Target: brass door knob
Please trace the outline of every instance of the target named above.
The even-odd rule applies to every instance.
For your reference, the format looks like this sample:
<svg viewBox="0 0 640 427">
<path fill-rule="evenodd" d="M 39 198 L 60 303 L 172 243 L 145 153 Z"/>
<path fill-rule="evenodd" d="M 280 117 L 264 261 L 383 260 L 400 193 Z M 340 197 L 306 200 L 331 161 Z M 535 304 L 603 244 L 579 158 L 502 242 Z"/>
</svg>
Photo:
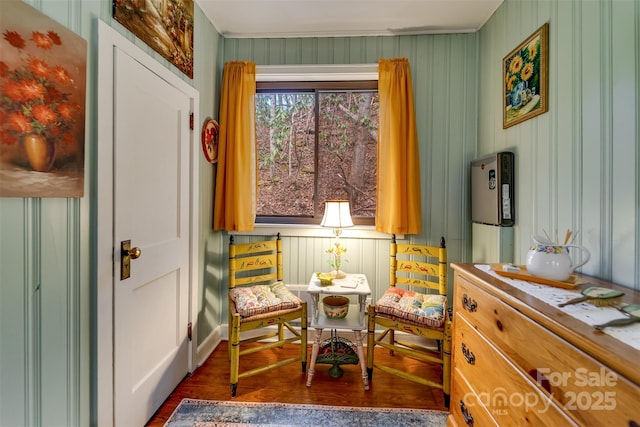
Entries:
<svg viewBox="0 0 640 427">
<path fill-rule="evenodd" d="M 121 242 L 121 280 L 129 278 L 131 273 L 131 260 L 139 258 L 141 254 L 141 250 L 137 247 L 131 247 L 130 240 L 126 240 Z"/>
<path fill-rule="evenodd" d="M 139 258 L 141 254 L 141 250 L 137 247 L 134 247 L 128 250 L 128 255 L 129 255 L 131 259 L 135 259 Z"/>
</svg>

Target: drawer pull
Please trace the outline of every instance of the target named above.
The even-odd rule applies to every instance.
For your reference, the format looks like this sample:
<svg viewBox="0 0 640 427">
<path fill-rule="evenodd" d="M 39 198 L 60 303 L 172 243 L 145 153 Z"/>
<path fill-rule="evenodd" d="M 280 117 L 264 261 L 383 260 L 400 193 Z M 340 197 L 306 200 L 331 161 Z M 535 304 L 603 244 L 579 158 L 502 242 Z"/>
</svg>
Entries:
<svg viewBox="0 0 640 427">
<path fill-rule="evenodd" d="M 537 369 L 533 369 L 529 371 L 529 375 L 545 390 L 549 393 L 551 394 L 551 387 L 550 382 L 542 372 L 541 372 Z"/>
<path fill-rule="evenodd" d="M 469 350 L 465 344 L 466 343 L 462 343 L 461 346 L 462 353 L 468 364 L 473 365 L 475 364 L 475 355 Z"/>
<path fill-rule="evenodd" d="M 463 307 L 469 312 L 475 312 L 477 309 L 477 303 L 476 301 L 469 298 L 467 294 L 464 294 L 462 298 Z"/>
<path fill-rule="evenodd" d="M 468 426 L 473 426 L 474 420 L 472 416 L 467 409 L 462 400 L 460 400 L 460 408 L 462 416 L 465 422 Z"/>
</svg>

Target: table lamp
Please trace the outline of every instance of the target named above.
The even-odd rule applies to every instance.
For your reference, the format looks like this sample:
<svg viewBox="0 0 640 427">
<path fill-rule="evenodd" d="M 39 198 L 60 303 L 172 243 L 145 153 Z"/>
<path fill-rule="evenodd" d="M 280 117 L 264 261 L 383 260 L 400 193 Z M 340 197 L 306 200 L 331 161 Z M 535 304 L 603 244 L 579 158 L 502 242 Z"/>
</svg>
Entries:
<svg viewBox="0 0 640 427">
<path fill-rule="evenodd" d="M 343 278 L 347 275 L 340 269 L 341 265 L 341 255 L 346 252 L 346 248 L 340 244 L 339 237 L 343 228 L 354 226 L 350 213 L 349 201 L 345 200 L 329 200 L 325 202 L 325 209 L 323 218 L 320 225 L 323 227 L 334 228 L 335 241 L 334 244 L 327 252 L 332 255 L 332 259 L 330 263 L 334 269 L 333 275 L 337 278 Z"/>
</svg>

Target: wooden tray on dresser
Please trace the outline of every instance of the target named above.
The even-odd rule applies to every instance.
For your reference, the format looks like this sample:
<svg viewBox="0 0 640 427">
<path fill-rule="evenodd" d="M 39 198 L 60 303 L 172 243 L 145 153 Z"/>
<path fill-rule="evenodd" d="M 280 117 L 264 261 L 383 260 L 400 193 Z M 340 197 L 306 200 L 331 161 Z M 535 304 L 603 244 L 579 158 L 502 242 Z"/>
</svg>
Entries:
<svg viewBox="0 0 640 427">
<path fill-rule="evenodd" d="M 504 277 L 513 278 L 546 285 L 567 289 L 574 289 L 581 284 L 587 283 L 587 281 L 574 274 L 569 277 L 566 281 L 558 281 L 544 278 L 532 275 L 527 271 L 526 266 L 522 265 L 516 266 L 521 270 L 517 271 L 505 270 L 503 268 L 505 264 L 491 264 L 491 268 L 495 273 Z"/>
</svg>

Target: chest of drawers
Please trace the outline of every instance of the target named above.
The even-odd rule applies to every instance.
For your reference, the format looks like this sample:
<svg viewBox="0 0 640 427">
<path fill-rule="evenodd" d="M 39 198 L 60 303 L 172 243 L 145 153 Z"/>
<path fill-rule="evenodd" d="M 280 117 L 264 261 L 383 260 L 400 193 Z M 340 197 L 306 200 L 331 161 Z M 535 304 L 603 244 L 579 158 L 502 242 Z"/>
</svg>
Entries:
<svg viewBox="0 0 640 427">
<path fill-rule="evenodd" d="M 638 426 L 640 422 L 640 351 L 566 314 L 559 308 L 544 302 L 477 268 L 472 264 L 453 264 L 454 276 L 454 320 L 453 324 L 451 414 L 448 420 L 448 426 L 573 426 Z M 640 294 L 621 287 L 625 293 L 625 302 L 640 304 Z M 619 288 L 612 284 L 589 277 L 591 285 Z"/>
</svg>

